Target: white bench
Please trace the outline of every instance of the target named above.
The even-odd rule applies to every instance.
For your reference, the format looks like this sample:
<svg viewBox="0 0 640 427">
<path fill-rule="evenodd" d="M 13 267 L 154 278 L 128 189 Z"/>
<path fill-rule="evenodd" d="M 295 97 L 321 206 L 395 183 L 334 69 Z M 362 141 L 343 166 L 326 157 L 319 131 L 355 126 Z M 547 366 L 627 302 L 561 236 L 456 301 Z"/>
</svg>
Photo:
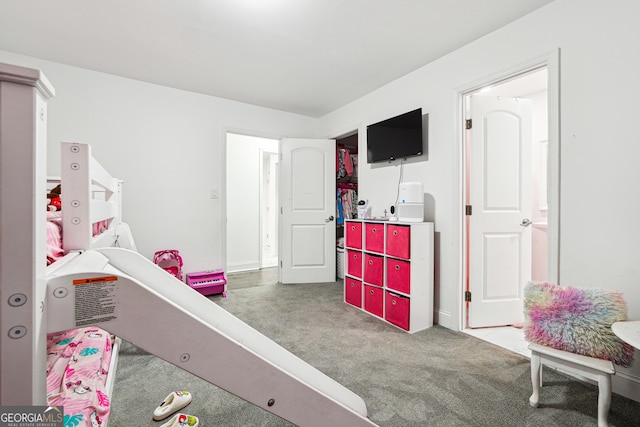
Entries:
<svg viewBox="0 0 640 427">
<path fill-rule="evenodd" d="M 599 390 L 598 403 L 598 427 L 608 427 L 607 419 L 611 401 L 611 375 L 615 374 L 614 364 L 609 361 L 559 350 L 546 346 L 530 343 L 528 347 L 531 351 L 531 377 L 533 392 L 529 400 L 531 406 L 538 407 L 542 382 L 542 364 L 550 366 L 581 379 L 585 378 L 597 382 Z"/>
</svg>

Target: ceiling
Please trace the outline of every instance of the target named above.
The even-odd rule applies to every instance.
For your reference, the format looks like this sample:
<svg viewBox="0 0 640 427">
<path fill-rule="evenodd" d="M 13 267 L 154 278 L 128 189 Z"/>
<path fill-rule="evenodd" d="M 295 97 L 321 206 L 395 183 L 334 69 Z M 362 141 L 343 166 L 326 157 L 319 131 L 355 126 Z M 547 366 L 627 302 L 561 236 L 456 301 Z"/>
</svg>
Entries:
<svg viewBox="0 0 640 427">
<path fill-rule="evenodd" d="M 326 114 L 422 66 L 547 4 L 553 0 L 195 0 L 19 0 L 0 0 L 0 49 L 70 65 L 180 89 L 316 117 Z"/>
</svg>

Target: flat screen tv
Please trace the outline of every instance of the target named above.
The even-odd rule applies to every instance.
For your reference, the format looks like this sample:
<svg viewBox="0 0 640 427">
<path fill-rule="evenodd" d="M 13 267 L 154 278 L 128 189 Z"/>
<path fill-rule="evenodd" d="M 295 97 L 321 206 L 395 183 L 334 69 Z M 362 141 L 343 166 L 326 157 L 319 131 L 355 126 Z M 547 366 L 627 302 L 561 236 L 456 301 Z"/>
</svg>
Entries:
<svg viewBox="0 0 640 427">
<path fill-rule="evenodd" d="M 404 158 L 422 155 L 423 151 L 423 139 L 422 110 L 420 108 L 374 124 L 367 126 L 367 163 L 373 163 L 391 161 Z"/>
</svg>

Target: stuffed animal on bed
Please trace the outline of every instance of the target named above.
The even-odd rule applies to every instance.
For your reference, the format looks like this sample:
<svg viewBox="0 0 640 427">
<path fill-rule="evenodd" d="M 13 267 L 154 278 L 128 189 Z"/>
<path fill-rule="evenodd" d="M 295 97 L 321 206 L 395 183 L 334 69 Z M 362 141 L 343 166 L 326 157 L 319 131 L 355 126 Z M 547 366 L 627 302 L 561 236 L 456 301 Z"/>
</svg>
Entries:
<svg viewBox="0 0 640 427">
<path fill-rule="evenodd" d="M 59 184 L 51 190 L 47 196 L 47 211 L 57 211 L 61 210 L 61 197 L 60 199 L 61 191 L 61 185 Z"/>
</svg>

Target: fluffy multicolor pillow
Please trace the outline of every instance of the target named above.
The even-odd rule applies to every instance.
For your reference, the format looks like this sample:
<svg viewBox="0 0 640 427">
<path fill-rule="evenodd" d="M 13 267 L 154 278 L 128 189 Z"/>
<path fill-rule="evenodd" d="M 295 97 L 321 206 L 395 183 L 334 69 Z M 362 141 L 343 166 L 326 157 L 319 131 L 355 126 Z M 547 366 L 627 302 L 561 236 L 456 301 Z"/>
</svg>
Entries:
<svg viewBox="0 0 640 427">
<path fill-rule="evenodd" d="M 525 323 L 524 330 L 526 339 L 530 342 L 574 353 L 612 361 L 615 364 L 627 367 L 632 364 L 634 356 L 634 348 L 617 337 L 610 328 L 613 322 L 627 320 L 627 306 L 620 292 L 593 288 L 584 289 L 580 288 L 564 287 L 544 282 L 530 282 L 525 288 L 524 301 Z"/>
</svg>

